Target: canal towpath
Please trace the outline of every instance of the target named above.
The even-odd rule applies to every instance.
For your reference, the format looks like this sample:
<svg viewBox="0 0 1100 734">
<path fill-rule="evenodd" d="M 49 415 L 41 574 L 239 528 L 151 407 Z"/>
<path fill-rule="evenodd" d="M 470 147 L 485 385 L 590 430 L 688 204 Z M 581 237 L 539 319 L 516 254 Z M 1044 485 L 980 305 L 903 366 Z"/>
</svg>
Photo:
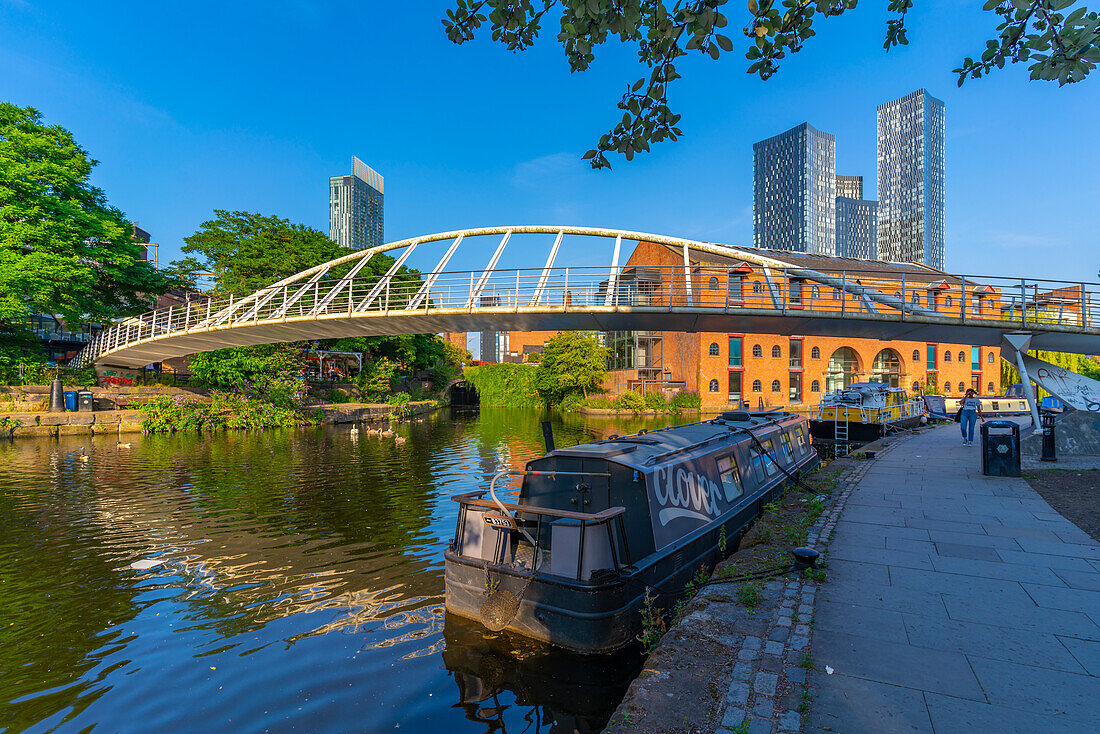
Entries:
<svg viewBox="0 0 1100 734">
<path fill-rule="evenodd" d="M 963 447 L 956 425 L 924 431 L 876 459 L 852 489 L 828 546 L 828 581 L 819 588 L 814 609 L 807 732 L 1063 732 L 1100 731 L 1100 585 L 1100 545 L 1050 507 L 1023 479 L 983 476 L 979 446 Z"/>
</svg>

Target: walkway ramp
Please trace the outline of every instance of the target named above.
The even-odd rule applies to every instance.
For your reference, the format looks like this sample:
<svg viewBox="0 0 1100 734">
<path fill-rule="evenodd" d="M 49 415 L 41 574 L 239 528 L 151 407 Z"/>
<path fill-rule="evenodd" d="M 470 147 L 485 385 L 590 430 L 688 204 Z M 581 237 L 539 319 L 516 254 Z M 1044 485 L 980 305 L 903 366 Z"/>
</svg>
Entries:
<svg viewBox="0 0 1100 734">
<path fill-rule="evenodd" d="M 1100 731 L 1100 562 L 1100 545 L 1056 512 L 1021 479 L 984 477 L 980 472 L 980 447 L 963 447 L 957 426 L 945 426 L 921 433 L 875 460 L 848 500 L 829 547 L 829 580 L 819 589 L 814 624 L 810 717 L 807 732 L 1064 732 Z"/>
</svg>

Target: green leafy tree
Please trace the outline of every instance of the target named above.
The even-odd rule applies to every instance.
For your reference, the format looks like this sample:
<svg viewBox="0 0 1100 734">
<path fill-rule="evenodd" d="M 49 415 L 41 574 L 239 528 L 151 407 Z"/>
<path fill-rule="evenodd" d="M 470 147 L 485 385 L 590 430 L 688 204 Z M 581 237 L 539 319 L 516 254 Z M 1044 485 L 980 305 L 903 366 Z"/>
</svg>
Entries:
<svg viewBox="0 0 1100 734">
<path fill-rule="evenodd" d="M 544 349 L 542 359 L 535 371 L 535 388 L 546 404 L 560 404 L 566 397 L 579 392 L 586 398 L 589 391 L 599 389 L 607 373 L 606 366 L 608 350 L 599 344 L 593 336 L 579 332 L 564 332 L 548 340 Z"/>
<path fill-rule="evenodd" d="M 198 231 L 184 239 L 185 244 L 182 250 L 189 257 L 171 264 L 171 269 L 184 277 L 205 271 L 213 274 L 217 293 L 247 295 L 270 283 L 350 253 L 319 230 L 278 217 L 239 211 L 215 210 L 215 218 L 202 223 Z"/>
<path fill-rule="evenodd" d="M 89 184 L 89 176 L 96 163 L 64 127 L 46 124 L 37 110 L 0 102 L 0 330 L 9 332 L 32 312 L 53 314 L 72 324 L 82 321 L 104 322 L 118 316 L 139 314 L 149 308 L 149 296 L 162 293 L 175 283 L 143 260 L 144 247 L 133 241 L 133 230 L 120 211 L 109 204 L 103 191 Z"/>
<path fill-rule="evenodd" d="M 305 386 L 303 375 L 306 365 L 299 346 L 292 344 L 268 344 L 259 346 L 227 348 L 198 354 L 191 358 L 189 368 L 194 379 L 208 387 L 242 393 L 280 405 L 288 406 L 297 405 L 304 394 Z"/>
<path fill-rule="evenodd" d="M 558 36 L 572 72 L 586 71 L 595 59 L 595 48 L 612 38 L 634 47 L 648 74 L 629 85 L 618 104 L 623 118 L 584 155 L 594 168 L 611 168 L 606 155 L 617 152 L 630 161 L 636 153 L 648 151 L 651 144 L 680 137 L 679 116 L 669 109 L 669 86 L 680 76 L 675 62 L 692 52 L 715 60 L 735 48 L 724 12 L 729 0 L 483 0 L 458 0 L 442 21 L 448 38 L 457 45 L 473 39 L 482 24 L 490 25 L 492 39 L 519 53 L 535 43 L 545 17 L 557 7 L 561 9 Z M 1001 21 L 995 38 L 987 40 L 979 58 L 966 58 L 956 70 L 959 86 L 1009 62 L 1030 64 L 1031 78 L 1067 84 L 1082 81 L 1100 60 L 1100 17 L 1077 0 L 986 0 L 983 10 L 997 14 Z M 747 0 L 747 16 L 740 32 L 747 46 L 748 72 L 766 80 L 778 71 L 780 61 L 799 51 L 815 33 L 814 24 L 855 9 L 858 0 Z M 892 18 L 887 22 L 884 49 L 908 44 L 905 22 L 915 0 L 887 0 Z"/>
</svg>

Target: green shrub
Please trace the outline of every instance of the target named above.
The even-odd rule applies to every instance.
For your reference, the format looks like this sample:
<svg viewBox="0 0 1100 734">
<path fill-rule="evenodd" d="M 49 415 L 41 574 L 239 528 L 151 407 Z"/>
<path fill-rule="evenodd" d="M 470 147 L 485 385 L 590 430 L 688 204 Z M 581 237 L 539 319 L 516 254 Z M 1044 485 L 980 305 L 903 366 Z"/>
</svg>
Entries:
<svg viewBox="0 0 1100 734">
<path fill-rule="evenodd" d="M 467 367 L 463 373 L 464 378 L 474 386 L 478 392 L 481 406 L 489 407 L 541 407 L 543 403 L 535 388 L 536 366 L 511 363 L 502 363 L 477 367 Z"/>
<path fill-rule="evenodd" d="M 318 422 L 320 418 L 316 414 L 293 409 L 234 393 L 214 392 L 209 403 L 186 396 L 157 396 L 141 402 L 138 406 L 142 412 L 142 427 L 144 431 L 153 433 L 164 432 L 287 427 L 304 423 Z"/>
<path fill-rule="evenodd" d="M 617 397 L 612 403 L 613 407 L 619 410 L 629 410 L 633 412 L 639 412 L 646 409 L 646 401 L 640 394 L 628 390 Z"/>
<path fill-rule="evenodd" d="M 658 391 L 653 391 L 648 393 L 644 397 L 645 406 L 647 410 L 666 412 L 669 408 L 669 404 L 664 395 Z"/>
<path fill-rule="evenodd" d="M 673 396 L 670 402 L 671 410 L 678 411 L 688 409 L 697 409 L 701 407 L 701 399 L 699 393 L 688 391 L 680 391 Z"/>
</svg>

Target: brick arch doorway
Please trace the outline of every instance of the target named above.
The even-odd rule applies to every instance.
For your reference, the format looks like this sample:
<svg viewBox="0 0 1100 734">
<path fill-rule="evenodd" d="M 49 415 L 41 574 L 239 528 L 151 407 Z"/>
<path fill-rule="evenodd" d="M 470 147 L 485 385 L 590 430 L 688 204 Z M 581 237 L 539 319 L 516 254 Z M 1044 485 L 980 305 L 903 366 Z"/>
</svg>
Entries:
<svg viewBox="0 0 1100 734">
<path fill-rule="evenodd" d="M 893 387 L 900 387 L 902 376 L 902 362 L 900 354 L 896 350 L 889 348 L 885 348 L 880 351 L 874 359 L 872 366 L 872 381 L 888 384 Z"/>
<path fill-rule="evenodd" d="M 830 356 L 826 373 L 826 391 L 831 392 L 837 390 L 845 389 L 858 380 L 858 376 L 861 372 L 859 355 L 854 348 L 845 346 L 837 349 Z"/>
</svg>

